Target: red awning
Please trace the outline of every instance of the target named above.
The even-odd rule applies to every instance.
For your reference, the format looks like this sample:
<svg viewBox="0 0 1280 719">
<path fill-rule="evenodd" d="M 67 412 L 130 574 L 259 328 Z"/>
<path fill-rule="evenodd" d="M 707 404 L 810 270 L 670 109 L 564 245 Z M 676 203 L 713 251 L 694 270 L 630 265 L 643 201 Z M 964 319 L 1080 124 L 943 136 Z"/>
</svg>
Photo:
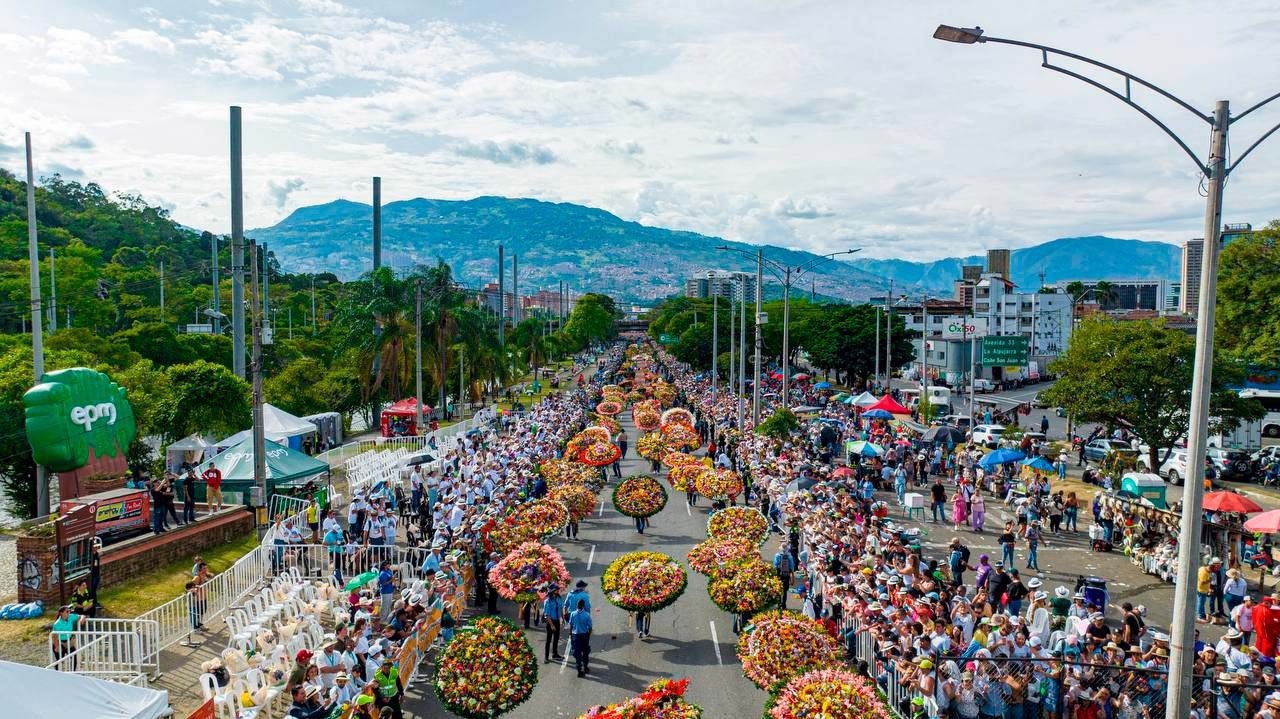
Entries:
<svg viewBox="0 0 1280 719">
<path fill-rule="evenodd" d="M 863 408 L 863 411 L 873 410 L 878 409 L 886 411 L 892 414 L 910 414 L 910 410 L 897 403 L 890 395 L 886 395 L 873 405 Z"/>
<path fill-rule="evenodd" d="M 406 399 L 401 400 L 383 409 L 381 413 L 386 414 L 410 416 L 416 415 L 416 399 L 411 397 Z M 431 412 L 432 408 L 424 403 L 422 407 L 424 412 Z"/>
</svg>

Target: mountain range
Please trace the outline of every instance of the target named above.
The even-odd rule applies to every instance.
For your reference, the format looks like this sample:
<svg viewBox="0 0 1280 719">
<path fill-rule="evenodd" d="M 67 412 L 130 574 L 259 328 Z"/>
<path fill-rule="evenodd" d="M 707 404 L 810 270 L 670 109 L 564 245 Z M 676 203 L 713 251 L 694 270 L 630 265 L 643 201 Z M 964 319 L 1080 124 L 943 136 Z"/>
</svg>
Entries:
<svg viewBox="0 0 1280 719">
<path fill-rule="evenodd" d="M 689 232 L 640 225 L 599 209 L 574 204 L 488 196 L 462 201 L 417 198 L 383 205 L 383 264 L 399 269 L 442 259 L 450 264 L 460 281 L 473 287 L 497 280 L 497 245 L 504 245 L 508 259 L 518 255 L 520 291 L 524 295 L 565 282 L 576 291 L 599 291 L 632 301 L 650 301 L 683 292 L 684 280 L 710 269 L 754 271 L 757 246 Z M 371 206 L 341 199 L 324 204 L 299 208 L 274 226 L 247 231 L 247 236 L 266 242 L 283 269 L 299 272 L 333 272 L 343 279 L 354 278 L 371 267 Z M 1042 271 L 1046 283 L 1076 279 L 1177 279 L 1181 248 L 1164 243 L 1090 236 L 1058 239 L 1011 252 L 1011 279 L 1021 287 L 1036 288 Z M 794 283 L 794 291 L 857 301 L 885 291 L 890 278 L 901 291 L 949 295 L 963 265 L 984 263 L 983 257 L 947 258 L 928 262 L 854 257 L 850 260 L 819 262 Z M 818 255 L 799 250 L 763 245 L 766 258 L 793 267 L 820 260 Z M 722 245 L 741 252 L 723 252 Z"/>
</svg>

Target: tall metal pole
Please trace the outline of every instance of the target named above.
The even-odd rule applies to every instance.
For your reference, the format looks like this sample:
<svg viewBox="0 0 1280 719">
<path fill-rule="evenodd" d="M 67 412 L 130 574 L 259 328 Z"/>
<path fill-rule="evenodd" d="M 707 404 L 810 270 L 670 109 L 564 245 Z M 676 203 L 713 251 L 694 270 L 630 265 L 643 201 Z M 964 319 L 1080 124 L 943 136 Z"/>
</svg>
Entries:
<svg viewBox="0 0 1280 719">
<path fill-rule="evenodd" d="M 1171 719 L 1185 717 L 1194 700 L 1192 671 L 1195 657 L 1195 614 L 1196 584 L 1193 580 L 1197 573 L 1201 546 L 1204 465 L 1210 408 L 1216 301 L 1216 287 L 1220 239 L 1223 185 L 1226 175 L 1226 151 L 1230 114 L 1228 101 L 1217 101 L 1213 118 L 1204 229 L 1204 250 L 1201 268 L 1199 303 L 1187 449 L 1188 462 L 1178 545 L 1178 581 L 1175 585 L 1171 634 L 1169 672 L 1170 678 L 1166 714 Z"/>
<path fill-rule="evenodd" d="M 505 285 L 504 246 L 499 243 L 498 248 L 498 302 L 499 306 L 498 311 L 498 335 L 500 348 L 505 348 L 505 320 L 506 316 Z"/>
<path fill-rule="evenodd" d="M 270 322 L 269 285 L 269 256 L 268 245 L 262 242 L 260 255 L 262 279 L 262 311 L 268 322 Z"/>
<path fill-rule="evenodd" d="M 159 288 L 159 302 L 161 314 L 161 321 L 164 322 L 165 301 L 164 292 L 165 288 L 164 275 L 164 263 L 162 259 L 159 263 L 159 277 L 160 281 Z"/>
<path fill-rule="evenodd" d="M 885 358 L 885 381 L 883 389 L 885 394 L 889 394 L 892 382 L 892 329 L 893 307 L 893 282 L 891 278 L 889 285 L 889 293 L 886 299 L 886 335 Z"/>
<path fill-rule="evenodd" d="M 372 178 L 373 184 L 372 235 L 373 269 L 377 271 L 381 266 L 382 254 L 381 241 L 382 237 L 381 206 L 381 178 L 376 176 Z"/>
<path fill-rule="evenodd" d="M 420 277 L 416 283 L 415 312 L 415 427 L 418 434 L 423 435 L 422 380 L 422 282 Z"/>
<path fill-rule="evenodd" d="M 211 319 L 213 324 L 213 328 L 214 334 L 221 334 L 221 321 L 216 313 L 220 313 L 219 282 L 219 269 L 218 237 L 210 232 L 211 257 L 212 285 L 211 308 L 215 314 Z"/>
<path fill-rule="evenodd" d="M 756 328 L 753 379 L 753 402 L 752 417 L 753 427 L 760 424 L 760 401 L 761 361 L 763 317 L 762 308 L 762 284 L 763 254 L 762 250 L 757 250 L 756 297 L 755 307 L 756 313 L 755 324 Z"/>
<path fill-rule="evenodd" d="M 729 366 L 727 386 L 732 395 L 735 384 L 735 346 L 736 342 L 735 327 L 735 306 L 733 293 L 731 289 L 730 296 L 729 319 L 730 319 L 729 334 L 730 343 L 729 354 Z"/>
<path fill-rule="evenodd" d="M 56 275 L 56 261 L 55 248 L 49 247 L 50 269 L 50 287 L 51 295 L 50 308 L 49 329 L 50 335 L 57 331 L 57 327 Z"/>
<path fill-rule="evenodd" d="M 237 377 L 245 378 L 244 273 L 243 194 L 241 118 L 241 108 L 233 105 L 230 110 L 231 200 L 232 264 L 232 297 L 233 371 Z"/>
<path fill-rule="evenodd" d="M 312 333 L 315 334 L 316 330 L 316 312 L 315 289 L 315 279 L 313 274 L 311 280 L 311 317 Z"/>
<path fill-rule="evenodd" d="M 928 363 L 927 348 L 929 332 L 928 327 L 927 294 L 921 300 L 922 316 L 920 367 L 919 386 L 920 396 L 918 400 L 918 407 L 922 423 L 928 420 L 923 414 L 928 396 Z"/>
<path fill-rule="evenodd" d="M 789 361 L 789 297 L 791 285 L 791 268 L 787 267 L 785 271 L 783 317 L 782 380 L 782 407 L 789 409 L 790 366 Z"/>
<path fill-rule="evenodd" d="M 512 315 L 512 321 L 513 329 L 520 321 L 520 313 L 521 305 L 518 287 L 518 255 L 513 253 L 512 258 L 512 292 L 513 296 Z"/>
<path fill-rule="evenodd" d="M 263 418 L 263 384 L 261 366 L 261 326 L 262 322 L 261 307 L 259 303 L 259 277 L 256 271 L 251 276 L 252 342 L 251 368 L 252 376 L 252 399 L 254 470 L 254 483 L 259 489 L 262 506 L 270 506 L 266 480 L 265 441 Z M 251 240 L 249 244 L 250 264 L 256 267 L 257 261 L 257 243 Z M 266 521 L 270 522 L 271 518 L 267 516 Z"/>
<path fill-rule="evenodd" d="M 42 383 L 44 370 L 42 311 L 42 299 L 40 285 L 37 220 L 31 134 L 26 131 L 25 138 L 27 185 L 27 208 L 29 272 L 30 282 L 30 303 L 34 383 Z M 41 465 L 36 465 L 36 516 L 45 516 L 49 514 L 49 491 L 45 468 Z"/>
<path fill-rule="evenodd" d="M 710 292 L 713 303 L 713 328 L 712 347 L 711 370 L 711 394 L 714 400 L 716 395 L 718 371 L 718 304 L 719 296 L 715 291 Z M 708 280 L 710 285 L 711 277 L 710 272 L 708 275 Z"/>
<path fill-rule="evenodd" d="M 977 363 L 976 340 L 976 332 L 974 336 L 969 338 L 970 358 L 969 412 L 969 430 L 971 431 L 974 426 L 975 400 L 976 371 Z M 975 283 L 972 294 L 972 300 L 973 316 L 976 330 L 976 312 L 977 284 Z M 1070 436 L 1070 432 L 1068 432 L 1068 439 Z"/>
<path fill-rule="evenodd" d="M 880 339 L 881 335 L 880 330 L 882 313 L 878 307 L 873 307 L 875 318 L 875 362 L 873 370 L 871 383 L 873 387 L 878 384 L 881 364 L 880 359 Z"/>
<path fill-rule="evenodd" d="M 746 324 L 745 312 L 747 301 L 745 293 L 745 281 L 740 274 L 739 279 L 739 292 L 741 296 L 739 305 L 738 381 L 737 394 L 737 426 L 740 432 L 744 430 L 745 381 L 746 334 L 745 330 Z"/>
</svg>

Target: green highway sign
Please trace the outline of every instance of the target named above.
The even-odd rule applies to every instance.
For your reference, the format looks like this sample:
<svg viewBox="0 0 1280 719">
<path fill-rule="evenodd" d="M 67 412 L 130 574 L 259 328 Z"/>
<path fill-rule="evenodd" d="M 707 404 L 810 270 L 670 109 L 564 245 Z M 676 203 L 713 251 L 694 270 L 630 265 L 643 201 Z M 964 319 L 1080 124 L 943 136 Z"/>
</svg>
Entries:
<svg viewBox="0 0 1280 719">
<path fill-rule="evenodd" d="M 673 344 L 678 343 L 678 336 L 670 334 L 664 333 L 659 335 L 659 342 L 663 344 Z"/>
<path fill-rule="evenodd" d="M 982 349 L 980 363 L 984 366 L 1019 366 L 1026 367 L 1029 363 L 1029 338 L 1021 335 L 1009 336 L 987 336 L 982 339 Z"/>
</svg>

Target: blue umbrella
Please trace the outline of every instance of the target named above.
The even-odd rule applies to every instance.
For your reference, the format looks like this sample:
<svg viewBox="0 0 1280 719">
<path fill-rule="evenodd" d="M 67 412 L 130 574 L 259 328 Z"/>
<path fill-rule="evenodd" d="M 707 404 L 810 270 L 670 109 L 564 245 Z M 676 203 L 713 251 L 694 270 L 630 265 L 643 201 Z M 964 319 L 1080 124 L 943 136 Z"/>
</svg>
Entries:
<svg viewBox="0 0 1280 719">
<path fill-rule="evenodd" d="M 1041 456 L 1035 456 L 1037 457 L 1028 458 L 1023 461 L 1021 465 L 1029 467 L 1035 470 L 1046 472 L 1050 472 L 1054 471 L 1054 465 Z"/>
<path fill-rule="evenodd" d="M 1022 459 L 1026 456 L 1019 450 L 1015 449 L 998 449 L 988 454 L 979 461 L 979 465 L 985 468 L 988 468 L 1003 464 L 1014 462 Z"/>
<path fill-rule="evenodd" d="M 852 454 L 867 457 L 877 457 L 884 455 L 884 450 L 879 445 L 866 441 L 856 441 L 848 444 L 847 449 Z"/>
<path fill-rule="evenodd" d="M 825 389 L 830 389 L 832 386 L 830 382 L 823 381 L 814 384 L 813 387 L 820 390 Z"/>
<path fill-rule="evenodd" d="M 873 419 L 892 419 L 893 415 L 888 411 L 880 409 L 875 409 L 873 410 L 869 410 L 862 413 L 862 417 Z"/>
</svg>

